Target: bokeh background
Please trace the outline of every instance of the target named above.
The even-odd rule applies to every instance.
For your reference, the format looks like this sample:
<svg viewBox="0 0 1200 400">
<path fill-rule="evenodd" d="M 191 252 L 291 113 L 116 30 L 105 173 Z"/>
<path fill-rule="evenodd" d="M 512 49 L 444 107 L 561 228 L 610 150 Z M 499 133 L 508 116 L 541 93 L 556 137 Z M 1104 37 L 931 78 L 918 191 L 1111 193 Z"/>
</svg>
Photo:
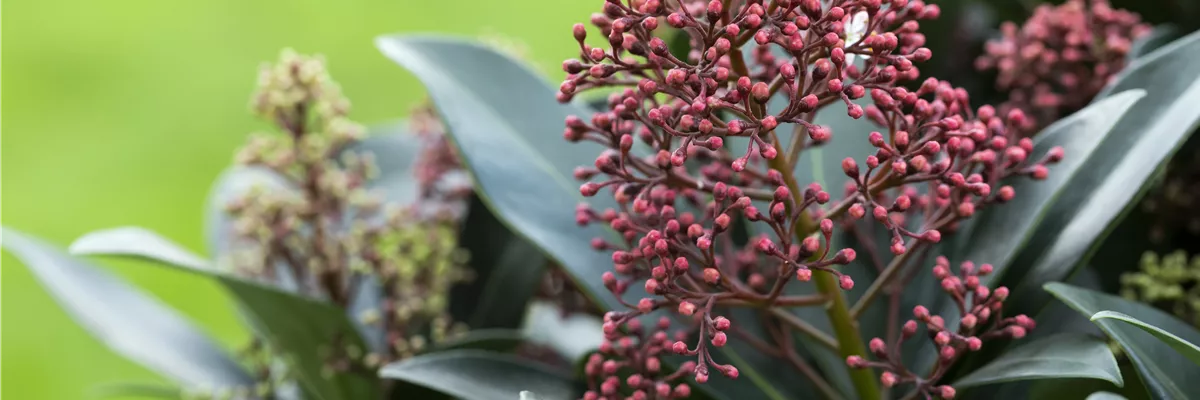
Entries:
<svg viewBox="0 0 1200 400">
<path fill-rule="evenodd" d="M 575 54 L 570 25 L 586 21 L 599 2 L 584 0 L 425 1 L 421 0 L 217 0 L 195 1 L 131 0 L 87 1 L 49 0 L 12 0 L 3 2 L 0 66 L 3 112 L 0 172 L 3 224 L 63 245 L 91 230 L 124 225 L 146 226 L 204 255 L 201 214 L 210 182 L 231 162 L 234 151 L 253 130 L 267 128 L 249 114 L 248 103 L 260 63 L 275 60 L 281 47 L 326 55 L 332 73 L 353 102 L 352 118 L 367 124 L 403 116 L 425 96 L 417 80 L 375 51 L 372 38 L 385 33 L 430 31 L 472 36 L 495 35 L 528 47 L 530 60 L 554 79 L 561 79 L 560 61 Z M 4 253 L 0 293 L 3 322 L 0 396 L 11 399 L 87 399 L 101 383 L 166 381 L 110 352 L 66 316 L 16 259 Z M 119 273 L 191 317 L 227 346 L 238 346 L 248 340 L 220 287 L 197 277 L 137 262 L 107 262 Z"/>
</svg>

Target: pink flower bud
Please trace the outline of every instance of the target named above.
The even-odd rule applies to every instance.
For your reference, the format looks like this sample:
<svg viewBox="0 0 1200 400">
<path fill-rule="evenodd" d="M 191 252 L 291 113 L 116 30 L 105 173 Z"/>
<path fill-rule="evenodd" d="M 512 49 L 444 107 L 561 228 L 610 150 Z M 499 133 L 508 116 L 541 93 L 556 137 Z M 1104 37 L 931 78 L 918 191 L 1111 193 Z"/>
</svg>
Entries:
<svg viewBox="0 0 1200 400">
<path fill-rule="evenodd" d="M 888 372 L 883 372 L 880 377 L 880 381 L 883 386 L 889 388 L 893 387 L 897 383 L 897 379 L 894 373 Z"/>
<path fill-rule="evenodd" d="M 915 334 L 918 327 L 917 322 L 913 320 L 909 320 L 905 322 L 902 328 L 902 336 L 907 339 Z"/>
<path fill-rule="evenodd" d="M 675 341 L 672 346 L 672 351 L 677 354 L 686 354 L 688 351 L 687 346 L 684 342 L 680 341 Z"/>
<path fill-rule="evenodd" d="M 861 203 L 856 203 L 849 208 L 848 213 L 853 219 L 861 219 L 865 214 L 865 210 Z"/>
<path fill-rule="evenodd" d="M 852 157 L 847 157 L 842 160 L 842 166 L 844 173 L 848 176 L 852 178 L 857 179 L 859 175 L 859 170 L 856 162 Z"/>
<path fill-rule="evenodd" d="M 923 306 L 919 305 L 914 307 L 913 313 L 915 318 L 919 321 L 926 322 L 930 320 L 930 314 L 927 308 Z"/>
<path fill-rule="evenodd" d="M 715 284 L 719 282 L 721 276 L 719 270 L 712 268 L 706 268 L 703 272 L 703 277 L 704 281 L 710 284 Z"/>
<path fill-rule="evenodd" d="M 982 346 L 982 342 L 979 338 L 975 337 L 968 337 L 966 341 L 968 348 L 972 351 L 979 351 Z"/>
<path fill-rule="evenodd" d="M 955 389 L 948 385 L 944 385 L 936 388 L 940 392 L 939 395 L 943 398 L 947 400 L 953 399 L 956 395 Z"/>
<path fill-rule="evenodd" d="M 854 286 L 854 282 L 852 278 L 848 275 L 842 275 L 839 277 L 839 281 L 840 287 L 844 290 L 851 290 Z"/>
<path fill-rule="evenodd" d="M 939 351 L 939 355 L 943 361 L 947 361 L 951 360 L 955 357 L 957 352 L 954 347 L 950 346 L 942 346 Z"/>
<path fill-rule="evenodd" d="M 804 282 L 810 281 L 812 277 L 812 271 L 807 268 L 801 268 L 796 271 L 797 280 Z"/>
<path fill-rule="evenodd" d="M 727 338 L 725 333 L 719 331 L 712 335 L 711 342 L 713 346 L 718 347 L 723 347 L 727 342 Z"/>
<path fill-rule="evenodd" d="M 685 316 L 690 316 L 695 312 L 696 308 L 695 304 L 687 301 L 684 301 L 679 304 L 678 309 L 679 313 Z"/>
<path fill-rule="evenodd" d="M 647 293 L 654 294 L 658 293 L 659 285 L 659 281 L 652 279 L 647 279 L 644 286 Z"/>
<path fill-rule="evenodd" d="M 881 338 L 874 338 L 869 341 L 869 347 L 872 352 L 878 355 L 886 353 L 886 345 Z"/>
<path fill-rule="evenodd" d="M 719 317 L 714 318 L 714 325 L 715 329 L 722 331 L 726 330 L 730 327 L 731 323 L 728 319 L 722 316 L 717 316 Z"/>
</svg>

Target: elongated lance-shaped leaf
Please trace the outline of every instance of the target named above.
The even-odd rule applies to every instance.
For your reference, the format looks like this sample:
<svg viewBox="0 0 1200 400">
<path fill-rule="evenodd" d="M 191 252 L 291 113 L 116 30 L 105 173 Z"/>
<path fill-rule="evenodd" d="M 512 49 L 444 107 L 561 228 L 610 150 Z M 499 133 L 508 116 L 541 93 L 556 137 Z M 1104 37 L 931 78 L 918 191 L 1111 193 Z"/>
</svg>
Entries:
<svg viewBox="0 0 1200 400">
<path fill-rule="evenodd" d="M 388 57 L 413 73 L 427 88 L 474 180 L 477 194 L 500 221 L 564 268 L 583 292 L 605 310 L 622 310 L 627 308 L 604 287 L 600 277 L 614 265 L 609 255 L 591 249 L 591 239 L 599 237 L 616 242 L 617 235 L 606 227 L 596 225 L 578 226 L 575 219 L 576 206 L 585 202 L 579 192 L 579 185 L 570 175 L 576 166 L 592 163 L 604 148 L 595 142 L 568 143 L 561 138 L 565 119 L 572 115 L 586 118 L 592 113 L 583 105 L 557 103 L 554 90 L 528 68 L 505 55 L 481 45 L 456 39 L 421 36 L 386 36 L 376 39 L 377 47 Z M 741 390 L 713 397 L 750 396 L 757 398 L 780 392 L 777 388 L 754 387 L 760 383 L 746 377 L 757 374 L 756 367 L 732 360 L 743 376 L 731 384 Z M 585 201 L 598 209 L 615 207 L 611 194 L 603 193 Z M 645 294 L 638 286 L 624 295 L 629 303 Z M 715 382 L 696 387 L 705 391 L 714 391 Z"/>
<path fill-rule="evenodd" d="M 1165 46 L 1144 58 L 1116 84 L 1116 90 L 1145 90 L 1148 96 L 1130 109 L 1083 167 L 1085 172 L 1065 186 L 1065 195 L 1053 205 L 1030 243 L 1016 260 L 1019 268 L 1012 268 L 1001 282 L 1014 289 L 1012 309 L 1018 313 L 1035 313 L 1051 299 L 1040 288 L 1044 283 L 1062 280 L 1090 258 L 1108 234 L 1151 186 L 1153 176 L 1161 172 L 1170 158 L 1200 124 L 1200 70 L 1194 67 L 1200 62 L 1200 33 L 1196 33 Z"/>
<path fill-rule="evenodd" d="M 1108 336 L 1119 344 L 1132 362 L 1151 396 L 1156 399 L 1184 399 L 1200 392 L 1200 370 L 1194 362 L 1151 334 L 1132 324 L 1109 318 L 1101 318 L 1093 320 Z M 1170 315 L 1144 304 L 1132 302 L 1115 296 L 1079 288 L 1060 283 L 1045 284 L 1045 290 L 1081 314 L 1090 317 L 1102 311 L 1113 311 L 1128 315 L 1136 315 L 1140 320 L 1172 333 L 1183 340 L 1193 343 L 1200 343 L 1200 333 L 1194 328 Z"/>
<path fill-rule="evenodd" d="M 1169 332 L 1158 327 L 1125 314 L 1113 311 L 1102 311 L 1095 314 L 1091 317 L 1092 322 L 1102 319 L 1113 319 L 1131 324 L 1154 336 L 1177 351 L 1182 355 L 1193 361 L 1200 368 L 1200 347 Z"/>
<path fill-rule="evenodd" d="M 200 267 L 175 264 L 177 257 L 159 258 L 163 255 L 175 255 L 186 251 L 180 246 L 147 230 L 138 228 L 117 228 L 88 234 L 70 248 L 77 254 L 124 256 L 133 256 L 159 262 L 168 266 L 216 279 L 228 289 L 262 335 L 279 351 L 299 380 L 309 392 L 325 400 L 349 400 L 378 397 L 379 386 L 373 379 L 352 373 L 340 373 L 330 376 L 327 372 L 328 354 L 357 354 L 367 349 L 358 331 L 348 319 L 344 311 L 331 305 L 238 277 L 210 267 Z M 131 233 L 136 233 L 136 240 Z"/>
<path fill-rule="evenodd" d="M 510 400 L 518 398 L 522 391 L 532 391 L 544 399 L 569 399 L 578 397 L 573 381 L 568 377 L 541 365 L 509 355 L 475 350 L 452 350 L 418 356 L 384 366 L 379 373 L 381 377 L 400 381 L 406 384 L 395 389 L 397 398 L 416 398 L 405 394 L 407 385 L 433 390 L 452 397 L 476 400 Z"/>
<path fill-rule="evenodd" d="M 104 270 L 85 261 L 68 255 L 50 245 L 5 226 L 2 230 L 4 248 L 23 262 L 68 314 L 99 340 L 119 354 L 186 387 L 203 390 L 253 386 L 255 380 L 217 344 L 189 321 L 172 309 Z"/>
<path fill-rule="evenodd" d="M 1119 367 L 1106 342 L 1092 336 L 1068 333 L 1051 336 L 1010 349 L 997 359 L 953 383 L 954 387 L 959 389 L 975 386 L 1026 380 L 1069 378 L 1088 378 L 1105 380 L 1122 387 L 1123 382 Z"/>
<path fill-rule="evenodd" d="M 952 242 L 965 241 L 963 260 L 992 264 L 995 270 L 992 276 L 1002 275 L 1021 250 L 1028 245 L 1031 237 L 1043 222 L 1051 206 L 1063 196 L 1071 180 L 1089 177 L 1086 170 L 1082 168 L 1107 136 L 1116 132 L 1114 128 L 1125 113 L 1146 95 L 1140 89 L 1119 94 L 1092 105 L 1048 127 L 1039 134 L 1033 154 L 1039 156 L 1060 145 L 1067 157 L 1052 166 L 1050 174 L 1046 180 L 1037 181 L 1024 177 L 1018 177 L 1011 183 L 1017 195 L 1009 202 L 989 207 L 975 217 L 974 229 L 966 236 L 954 236 Z"/>
</svg>

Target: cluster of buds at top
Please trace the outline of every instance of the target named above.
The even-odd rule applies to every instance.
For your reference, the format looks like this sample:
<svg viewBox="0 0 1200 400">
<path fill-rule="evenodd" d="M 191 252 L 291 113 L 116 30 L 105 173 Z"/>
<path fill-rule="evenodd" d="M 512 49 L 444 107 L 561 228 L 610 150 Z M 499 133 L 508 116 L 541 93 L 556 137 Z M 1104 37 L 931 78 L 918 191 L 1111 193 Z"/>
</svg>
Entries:
<svg viewBox="0 0 1200 400">
<path fill-rule="evenodd" d="M 606 46 L 587 45 L 588 28 L 579 23 L 573 28 L 581 56 L 562 63 L 568 75 L 557 96 L 564 103 L 588 88 L 625 88 L 609 95 L 608 108 L 586 119 L 571 115 L 566 121 L 565 140 L 597 142 L 607 147 L 591 166 L 574 170 L 584 196 L 610 195 L 618 206 L 600 211 L 583 204 L 576 210 L 579 224 L 605 223 L 622 236 L 618 243 L 595 238 L 593 248 L 611 252 L 615 270 L 602 275 L 603 284 L 619 298 L 632 286 L 641 286 L 649 296 L 629 306 L 631 316 L 668 308 L 694 322 L 700 343 L 671 345 L 675 352 L 698 356 L 693 376 L 702 383 L 713 369 L 735 378 L 737 369 L 714 360 L 707 350 L 727 343 L 728 307 L 792 307 L 827 303 L 828 297 L 787 295 L 786 284 L 812 279 L 814 273 L 833 274 L 841 288 L 850 290 L 856 282 L 838 269 L 856 260 L 855 248 L 830 248 L 836 229 L 850 229 L 868 213 L 892 234 L 891 252 L 898 257 L 935 242 L 984 206 L 1010 200 L 1016 193 L 1000 182 L 1018 174 L 1044 180 L 1048 165 L 1063 158 L 1061 147 L 1035 158 L 1031 141 L 1016 135 L 1027 119 L 1019 109 L 1001 115 L 991 106 L 972 108 L 965 90 L 932 78 L 921 81 L 916 64 L 930 58 L 918 21 L 938 17 L 939 7 L 916 0 L 766 0 L 681 2 L 652 0 L 609 0 L 591 20 L 608 41 Z M 844 192 L 832 194 L 817 183 L 797 182 L 793 173 L 802 151 L 827 144 L 835 136 L 873 145 L 873 152 L 841 162 L 848 180 Z M 878 132 L 838 131 L 813 123 L 817 111 L 845 113 L 849 118 L 866 118 L 881 127 Z M 692 56 L 680 59 L 655 32 L 669 28 L 689 34 Z M 750 231 L 766 232 L 743 247 L 734 243 L 735 218 L 747 222 Z M 747 143 L 745 148 L 728 148 L 735 138 Z M 905 82 L 922 82 L 916 90 L 905 89 Z M 796 127 L 784 132 L 781 123 Z"/>
<path fill-rule="evenodd" d="M 584 366 L 589 389 L 583 396 L 584 400 L 616 399 L 623 397 L 635 400 L 660 399 L 682 399 L 691 396 L 691 388 L 685 383 L 674 384 L 670 383 L 696 370 L 696 363 L 688 362 L 671 372 L 661 358 L 669 354 L 673 341 L 666 333 L 671 323 L 667 317 L 661 317 L 652 328 L 643 326 L 642 321 L 629 314 L 617 313 L 608 313 L 604 318 L 603 326 L 605 337 L 598 352 L 591 355 Z M 687 332 L 681 331 L 675 333 L 675 339 L 687 338 Z"/>
<path fill-rule="evenodd" d="M 943 257 L 938 257 L 932 272 L 934 277 L 938 279 L 944 291 L 951 297 L 958 309 L 959 324 L 956 330 L 948 327 L 943 316 L 934 315 L 924 306 L 916 306 L 913 311 L 913 318 L 904 323 L 897 338 L 874 338 L 869 341 L 869 348 L 876 361 L 870 361 L 858 356 L 847 357 L 847 364 L 853 368 L 873 368 L 881 370 L 880 381 L 883 386 L 890 387 L 901 384 L 913 384 L 915 391 L 923 393 L 928 397 L 935 396 L 947 399 L 955 397 L 956 390 L 948 385 L 937 385 L 938 381 L 963 354 L 980 350 L 986 340 L 1021 339 L 1036 326 L 1033 320 L 1025 315 L 1005 318 L 1002 313 L 1004 300 L 1009 296 L 1009 290 L 1003 286 L 990 291 L 979 279 L 993 272 L 990 264 L 976 265 L 968 260 L 962 263 L 957 274 L 952 271 L 949 261 Z M 914 338 L 922 324 L 926 327 L 927 337 L 937 348 L 938 362 L 928 376 L 917 375 L 901 363 L 901 343 Z"/>
<path fill-rule="evenodd" d="M 999 108 L 1003 113 L 1011 109 L 1020 109 L 1032 114 L 1027 126 L 1021 128 L 1031 135 L 1037 128 L 1050 124 L 1061 116 L 1082 108 L 1124 67 L 1134 40 L 1150 31 L 1150 26 L 1142 23 L 1136 13 L 1111 8 L 1107 0 L 1069 0 L 1060 6 L 1040 5 L 1022 26 L 1007 21 L 1001 26 L 1002 38 L 988 42 L 983 56 L 977 59 L 976 65 L 979 70 L 997 70 L 996 88 L 1009 93 L 1009 100 Z"/>
<path fill-rule="evenodd" d="M 261 117 L 277 125 L 278 131 L 254 135 L 237 156 L 238 164 L 269 169 L 281 178 L 281 187 L 256 187 L 225 205 L 234 218 L 235 241 L 230 262 L 235 273 L 268 282 L 357 312 L 368 309 L 354 316 L 366 326 L 381 328 L 384 353 L 367 353 L 362 349 L 344 349 L 334 342 L 330 354 L 344 355 L 343 360 L 330 360 L 330 365 L 349 369 L 351 362 L 375 365 L 415 354 L 427 345 L 464 329 L 452 322 L 447 311 L 449 288 L 470 277 L 462 263 L 466 260 L 456 244 L 456 228 L 450 221 L 417 219 L 407 205 L 389 205 L 367 190 L 367 184 L 377 173 L 371 154 L 357 154 L 347 149 L 362 139 L 364 128 L 345 118 L 350 106 L 328 74 L 322 59 L 284 51 L 278 63 L 263 67 L 251 106 Z M 352 305 L 370 284 L 382 293 L 378 304 Z"/>
</svg>

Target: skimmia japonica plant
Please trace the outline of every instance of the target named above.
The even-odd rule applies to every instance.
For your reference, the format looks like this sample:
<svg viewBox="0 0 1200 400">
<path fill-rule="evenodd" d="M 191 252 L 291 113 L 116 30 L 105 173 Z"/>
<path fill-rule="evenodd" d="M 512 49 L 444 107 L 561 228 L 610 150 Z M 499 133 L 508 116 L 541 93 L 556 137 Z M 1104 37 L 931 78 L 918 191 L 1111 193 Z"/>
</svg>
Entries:
<svg viewBox="0 0 1200 400">
<path fill-rule="evenodd" d="M 64 307 L 118 352 L 161 373 L 187 393 L 207 397 L 294 399 L 521 398 L 568 399 L 794 398 L 867 399 L 1087 397 L 1101 391 L 1174 400 L 1200 391 L 1200 331 L 1152 306 L 1104 293 L 1119 290 L 1096 283 L 1108 259 L 1093 256 L 1146 240 L 1145 230 L 1126 237 L 1125 217 L 1200 120 L 1200 35 L 1146 34 L 1137 16 L 1095 0 L 1039 9 L 1024 28 L 1004 27 L 979 66 L 994 69 L 1012 101 L 999 105 L 975 104 L 967 90 L 921 71 L 942 56 L 925 47 L 931 20 L 962 17 L 931 3 L 911 0 L 605 0 L 587 24 L 577 24 L 561 37 L 579 51 L 564 63 L 557 88 L 497 46 L 429 36 L 383 36 L 376 45 L 425 84 L 430 100 L 403 122 L 363 128 L 347 119 L 348 104 L 318 59 L 289 54 L 263 73 L 251 107 L 275 127 L 274 133 L 254 136 L 213 190 L 209 218 L 210 260 L 137 227 L 91 233 L 70 246 L 74 255 L 126 255 L 152 260 L 214 279 L 229 290 L 255 339 L 246 357 L 231 357 L 184 318 L 85 261 L 6 228 L 3 245 L 28 264 Z M 1126 295 L 1139 301 L 1182 300 L 1193 290 L 1173 265 L 1126 277 Z"/>
</svg>

